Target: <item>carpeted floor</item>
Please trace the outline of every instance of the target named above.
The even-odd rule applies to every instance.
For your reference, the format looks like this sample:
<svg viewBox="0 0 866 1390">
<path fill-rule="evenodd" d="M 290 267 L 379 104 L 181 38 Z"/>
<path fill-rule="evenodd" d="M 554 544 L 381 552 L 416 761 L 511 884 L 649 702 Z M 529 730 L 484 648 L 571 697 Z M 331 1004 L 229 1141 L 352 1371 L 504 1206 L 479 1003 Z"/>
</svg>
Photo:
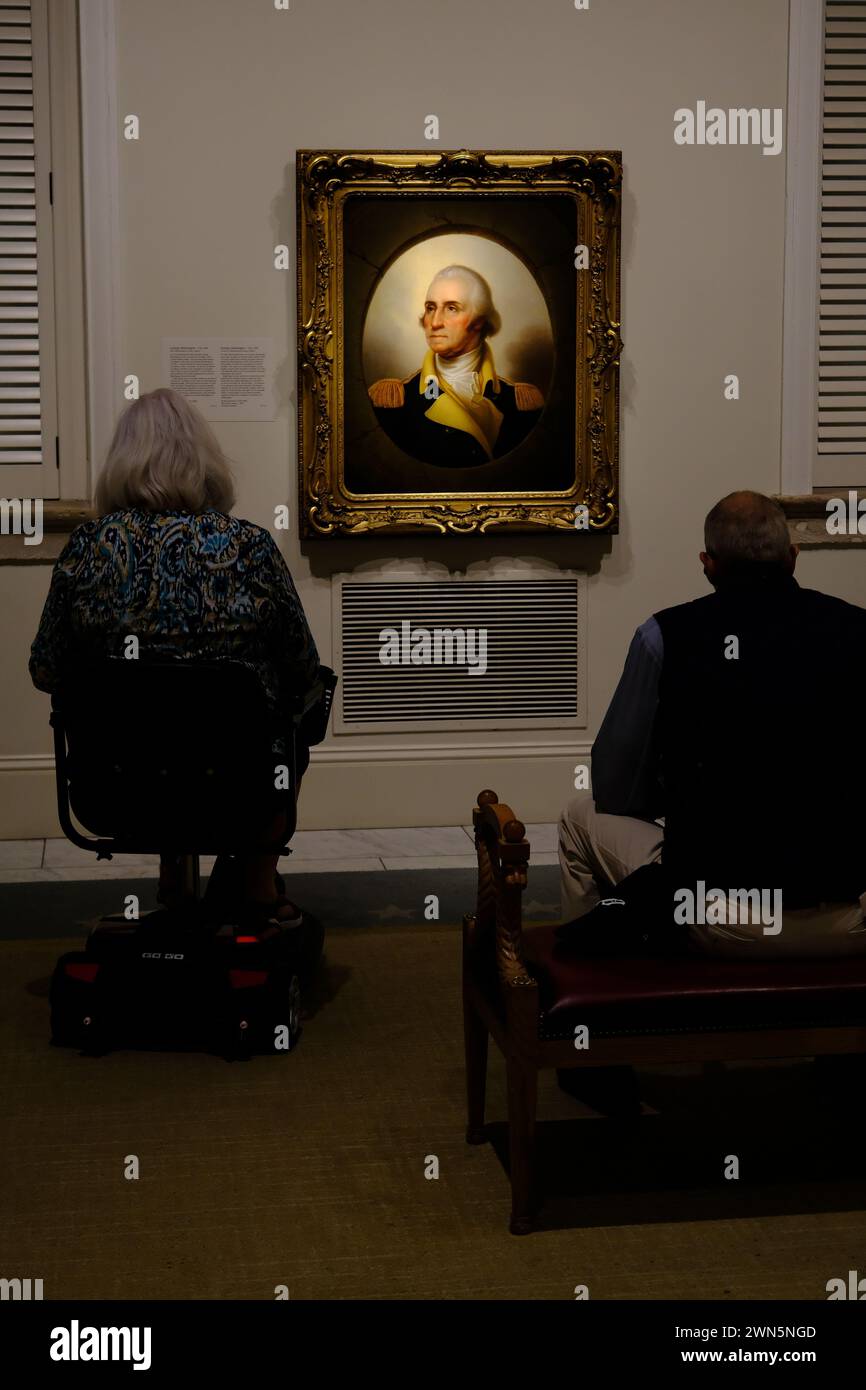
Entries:
<svg viewBox="0 0 866 1390">
<path fill-rule="evenodd" d="M 464 1143 L 458 928 L 417 922 L 330 930 L 324 967 L 297 1052 L 234 1064 L 203 1054 L 121 1052 L 94 1060 L 48 1045 L 47 978 L 69 939 L 19 939 L 0 942 L 1 1274 L 44 1279 L 45 1298 L 273 1298 L 276 1285 L 287 1284 L 291 1299 L 573 1299 L 576 1284 L 586 1284 L 594 1299 L 823 1299 L 827 1280 L 862 1266 L 866 1177 L 849 1112 L 816 1085 L 810 1064 L 731 1068 L 710 1077 L 680 1069 L 641 1078 L 651 1112 L 631 1124 L 600 1119 L 557 1091 L 551 1075 L 542 1079 L 540 1145 L 548 1198 L 541 1231 L 524 1239 L 509 1236 L 502 1060 L 492 1052 L 489 1109 L 494 1142 L 477 1148 Z M 725 1155 L 740 1156 L 741 1180 L 723 1179 Z M 343 910 L 354 898 L 357 875 L 342 879 Z M 124 1179 L 125 1159 L 139 1157 L 140 1179 Z M 438 1159 L 439 1179 L 425 1178 L 432 1155 Z"/>
</svg>

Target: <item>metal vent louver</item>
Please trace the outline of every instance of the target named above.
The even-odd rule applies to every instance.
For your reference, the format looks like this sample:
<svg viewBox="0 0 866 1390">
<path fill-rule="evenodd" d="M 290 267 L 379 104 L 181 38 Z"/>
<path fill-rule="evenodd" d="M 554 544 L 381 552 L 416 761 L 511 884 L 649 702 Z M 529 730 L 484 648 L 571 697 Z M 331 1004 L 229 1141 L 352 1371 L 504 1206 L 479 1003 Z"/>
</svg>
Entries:
<svg viewBox="0 0 866 1390">
<path fill-rule="evenodd" d="M 535 580 L 370 581 L 343 580 L 339 590 L 338 618 L 342 651 L 340 727 L 345 731 L 364 728 L 523 727 L 542 724 L 567 725 L 578 723 L 581 713 L 579 670 L 579 578 Z M 440 646 L 441 664 L 384 665 L 380 660 L 381 634 L 386 628 L 398 631 L 404 651 L 404 631 L 416 638 L 419 629 L 486 632 L 486 673 L 470 674 L 466 665 L 447 664 L 447 638 Z M 452 643 L 453 655 L 459 655 L 459 642 Z"/>
</svg>

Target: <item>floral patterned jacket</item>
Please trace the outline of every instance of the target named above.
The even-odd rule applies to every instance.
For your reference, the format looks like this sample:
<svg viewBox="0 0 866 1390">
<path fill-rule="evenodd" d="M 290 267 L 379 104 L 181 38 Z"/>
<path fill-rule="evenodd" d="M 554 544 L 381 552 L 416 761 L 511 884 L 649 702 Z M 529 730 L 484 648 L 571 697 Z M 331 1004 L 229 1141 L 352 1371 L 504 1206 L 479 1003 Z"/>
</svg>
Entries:
<svg viewBox="0 0 866 1390">
<path fill-rule="evenodd" d="M 132 507 L 77 526 L 57 561 L 28 666 L 35 687 L 48 693 L 56 689 L 66 661 L 123 654 L 125 638 L 136 635 L 141 657 L 215 660 L 227 657 L 251 666 L 261 678 L 271 709 L 282 715 L 294 693 L 304 693 L 314 684 L 319 667 L 318 653 L 291 576 L 272 536 L 258 525 L 212 509 L 198 514 L 180 510 L 154 512 Z M 274 741 L 274 752 L 285 753 L 283 738 Z"/>
</svg>

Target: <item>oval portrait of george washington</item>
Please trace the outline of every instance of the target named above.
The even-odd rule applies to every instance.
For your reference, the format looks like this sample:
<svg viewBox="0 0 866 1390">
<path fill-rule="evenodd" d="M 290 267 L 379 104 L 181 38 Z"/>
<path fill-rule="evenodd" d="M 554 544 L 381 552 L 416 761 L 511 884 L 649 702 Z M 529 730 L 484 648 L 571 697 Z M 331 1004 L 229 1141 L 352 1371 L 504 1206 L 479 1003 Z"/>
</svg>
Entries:
<svg viewBox="0 0 866 1390">
<path fill-rule="evenodd" d="M 363 327 L 362 358 L 367 392 L 381 428 L 400 449 L 415 459 L 444 468 L 466 468 L 503 458 L 524 441 L 542 416 L 553 372 L 554 346 L 550 315 L 537 280 L 522 259 L 490 235 L 464 232 L 430 235 L 395 257 L 378 279 L 370 299 Z"/>
</svg>

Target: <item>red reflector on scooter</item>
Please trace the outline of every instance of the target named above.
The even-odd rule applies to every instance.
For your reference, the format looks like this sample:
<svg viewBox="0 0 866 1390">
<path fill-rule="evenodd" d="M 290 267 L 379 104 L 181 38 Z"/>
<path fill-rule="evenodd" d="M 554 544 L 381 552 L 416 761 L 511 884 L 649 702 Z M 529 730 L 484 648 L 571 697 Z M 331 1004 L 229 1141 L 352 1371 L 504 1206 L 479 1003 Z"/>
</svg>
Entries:
<svg viewBox="0 0 866 1390">
<path fill-rule="evenodd" d="M 64 967 L 66 974 L 75 979 L 90 983 L 94 981 L 99 969 L 99 963 L 66 963 Z"/>
<path fill-rule="evenodd" d="M 245 988 L 263 986 L 267 980 L 267 971 L 261 970 L 231 969 L 228 973 L 231 988 Z"/>
<path fill-rule="evenodd" d="M 242 935 L 235 938 L 236 943 L 250 943 L 257 944 L 259 940 L 258 937 L 251 935 Z"/>
</svg>

